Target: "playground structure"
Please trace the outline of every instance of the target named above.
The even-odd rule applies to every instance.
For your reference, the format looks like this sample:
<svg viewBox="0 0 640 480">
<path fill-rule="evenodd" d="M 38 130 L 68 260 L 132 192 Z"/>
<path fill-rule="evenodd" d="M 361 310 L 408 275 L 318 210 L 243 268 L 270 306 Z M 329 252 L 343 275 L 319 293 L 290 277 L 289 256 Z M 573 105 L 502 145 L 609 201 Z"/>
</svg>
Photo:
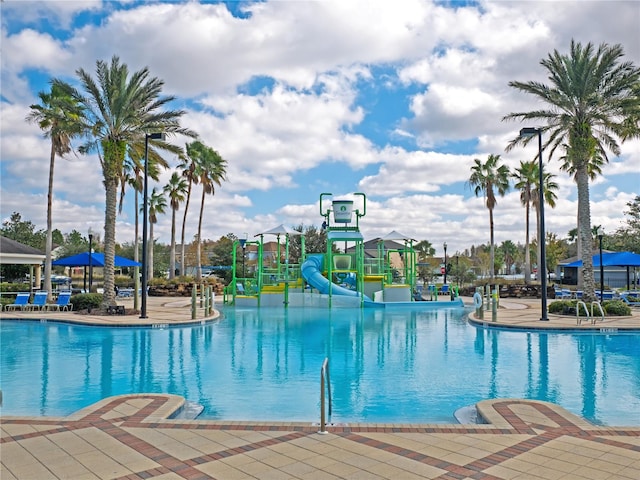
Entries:
<svg viewBox="0 0 640 480">
<path fill-rule="evenodd" d="M 324 219 L 322 226 L 326 233 L 326 248 L 324 252 L 306 252 L 304 234 L 287 228 L 282 225 L 256 235 L 257 240 L 239 239 L 233 243 L 233 274 L 231 283 L 224 289 L 224 304 L 250 307 L 297 306 L 362 307 L 408 306 L 420 302 L 421 306 L 464 306 L 456 294 L 446 295 L 446 301 L 439 301 L 437 292 L 429 290 L 428 295 L 429 301 L 424 301 L 422 287 L 416 284 L 417 255 L 413 246 L 414 240 L 394 231 L 382 239 L 377 239 L 375 251 L 366 248 L 360 228 L 360 219 L 366 215 L 366 197 L 364 193 L 355 193 L 352 200 L 333 199 L 332 193 L 321 193 L 320 198 L 320 214 Z M 300 236 L 299 249 L 299 263 L 290 263 L 290 243 L 293 236 Z M 276 243 L 265 244 L 265 236 L 276 235 Z M 242 261 L 238 263 L 238 255 L 241 250 Z M 267 244 L 274 248 L 266 249 Z M 250 257 L 247 263 L 247 250 Z"/>
</svg>

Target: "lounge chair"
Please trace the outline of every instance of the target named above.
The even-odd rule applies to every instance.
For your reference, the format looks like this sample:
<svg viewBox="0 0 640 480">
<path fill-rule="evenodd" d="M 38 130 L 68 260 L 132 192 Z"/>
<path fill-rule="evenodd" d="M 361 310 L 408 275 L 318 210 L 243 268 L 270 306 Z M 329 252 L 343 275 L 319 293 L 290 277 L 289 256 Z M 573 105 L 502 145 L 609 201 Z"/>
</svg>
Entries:
<svg viewBox="0 0 640 480">
<path fill-rule="evenodd" d="M 74 306 L 70 303 L 71 293 L 70 291 L 67 291 L 59 293 L 56 303 L 47 305 L 47 311 L 70 311 Z"/>
<path fill-rule="evenodd" d="M 4 307 L 6 311 L 19 309 L 21 310 L 25 309 L 28 303 L 30 297 L 30 293 L 18 293 L 15 300 L 13 304 L 9 304 Z"/>
<path fill-rule="evenodd" d="M 238 295 L 245 295 L 245 291 L 244 286 L 242 283 L 237 283 L 236 286 L 236 291 Z"/>
<path fill-rule="evenodd" d="M 25 309 L 31 311 L 40 310 L 44 310 L 47 308 L 47 304 L 48 292 L 46 291 L 39 291 L 35 292 L 33 300 L 31 303 L 26 305 Z"/>
<path fill-rule="evenodd" d="M 640 307 L 640 297 L 635 297 L 631 296 L 631 301 L 628 296 L 621 296 L 622 301 L 623 301 L 628 305 L 632 307 Z"/>
<path fill-rule="evenodd" d="M 449 285 L 447 284 L 443 284 L 445 285 L 442 285 L 440 292 L 443 295 L 448 295 L 449 293 Z"/>
</svg>

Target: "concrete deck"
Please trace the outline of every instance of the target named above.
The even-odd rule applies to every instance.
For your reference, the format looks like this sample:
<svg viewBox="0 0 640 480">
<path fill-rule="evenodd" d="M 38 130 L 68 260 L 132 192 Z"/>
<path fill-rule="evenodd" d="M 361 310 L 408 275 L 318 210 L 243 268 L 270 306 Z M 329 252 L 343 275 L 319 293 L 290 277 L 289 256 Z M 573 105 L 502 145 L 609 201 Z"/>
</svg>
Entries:
<svg viewBox="0 0 640 480">
<path fill-rule="evenodd" d="M 491 423 L 487 425 L 425 425 L 353 424 L 328 427 L 329 434 L 318 434 L 318 426 L 307 423 L 274 423 L 167 420 L 183 404 L 184 399 L 171 395 L 146 394 L 110 397 L 68 417 L 1 417 L 0 476 L 3 480 L 24 479 L 285 479 L 475 479 L 479 480 L 640 479 L 640 427 L 597 427 L 553 404 L 517 399 L 488 400 L 478 404 L 478 411 Z M 495 323 L 489 313 L 480 323 L 488 326 L 531 328 L 640 328 L 640 311 L 627 318 L 608 318 L 594 326 L 583 323 L 578 327 L 574 317 L 550 317 L 550 322 L 540 322 L 539 302 L 527 300 L 503 300 Z M 66 313 L 3 313 L 1 318 L 48 318 L 66 321 L 85 321 L 107 325 L 126 323 L 176 324 L 192 321 L 189 303 L 180 300 L 149 297 L 147 320 L 132 315 L 104 317 Z"/>
</svg>

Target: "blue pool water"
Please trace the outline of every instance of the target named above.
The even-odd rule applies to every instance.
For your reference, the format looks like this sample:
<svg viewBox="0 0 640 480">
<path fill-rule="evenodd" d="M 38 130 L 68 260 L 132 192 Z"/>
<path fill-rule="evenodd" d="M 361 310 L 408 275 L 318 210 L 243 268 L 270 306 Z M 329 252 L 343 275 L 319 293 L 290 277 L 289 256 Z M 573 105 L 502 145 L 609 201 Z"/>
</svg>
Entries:
<svg viewBox="0 0 640 480">
<path fill-rule="evenodd" d="M 214 324 L 165 329 L 137 328 L 99 328 L 56 323 L 1 321 L 0 387 L 4 395 L 3 415 L 66 415 L 110 395 L 145 392 L 166 392 L 181 395 L 204 406 L 203 418 L 234 420 L 272 420 L 318 422 L 320 368 L 325 357 L 329 357 L 334 409 L 332 422 L 452 423 L 454 410 L 487 398 L 517 397 L 552 401 L 600 425 L 640 425 L 640 334 L 538 333 L 477 328 L 467 324 L 465 314 L 455 310 L 424 311 L 291 308 L 287 311 L 276 309 L 223 309 L 224 319 Z"/>
</svg>

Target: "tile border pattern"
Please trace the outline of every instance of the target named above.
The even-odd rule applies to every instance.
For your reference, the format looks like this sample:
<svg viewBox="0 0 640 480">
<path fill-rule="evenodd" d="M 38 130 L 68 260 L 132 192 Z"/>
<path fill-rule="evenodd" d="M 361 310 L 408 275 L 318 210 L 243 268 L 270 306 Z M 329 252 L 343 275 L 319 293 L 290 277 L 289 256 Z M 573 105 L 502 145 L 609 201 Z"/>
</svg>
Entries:
<svg viewBox="0 0 640 480">
<path fill-rule="evenodd" d="M 215 479 L 197 467 L 281 444 L 295 444 L 298 440 L 317 434 L 318 427 L 311 424 L 299 423 L 281 423 L 194 421 L 173 420 L 166 418 L 182 404 L 183 398 L 172 395 L 141 394 L 110 397 L 69 417 L 62 418 L 32 417 L 2 417 L 2 446 L 41 437 L 86 429 L 97 429 L 108 438 L 154 462 L 157 466 L 114 478 L 118 480 L 143 479 L 170 473 L 186 480 Z M 441 475 L 433 477 L 442 480 L 466 479 L 485 480 L 498 480 L 503 478 L 486 471 L 557 440 L 569 437 L 583 441 L 606 445 L 620 451 L 640 455 L 640 427 L 597 427 L 555 405 L 544 402 L 516 399 L 485 400 L 477 405 L 479 413 L 493 423 L 478 425 L 389 425 L 347 424 L 328 426 L 329 433 L 345 441 L 423 464 L 442 471 Z M 270 432 L 282 432 L 282 434 L 182 459 L 135 435 L 146 429 L 171 430 Z M 466 463 L 449 460 L 417 451 L 394 443 L 395 436 L 405 434 L 441 434 L 514 436 L 513 443 L 485 456 Z M 31 426 L 31 432 L 9 434 L 10 426 L 17 425 Z"/>
</svg>

